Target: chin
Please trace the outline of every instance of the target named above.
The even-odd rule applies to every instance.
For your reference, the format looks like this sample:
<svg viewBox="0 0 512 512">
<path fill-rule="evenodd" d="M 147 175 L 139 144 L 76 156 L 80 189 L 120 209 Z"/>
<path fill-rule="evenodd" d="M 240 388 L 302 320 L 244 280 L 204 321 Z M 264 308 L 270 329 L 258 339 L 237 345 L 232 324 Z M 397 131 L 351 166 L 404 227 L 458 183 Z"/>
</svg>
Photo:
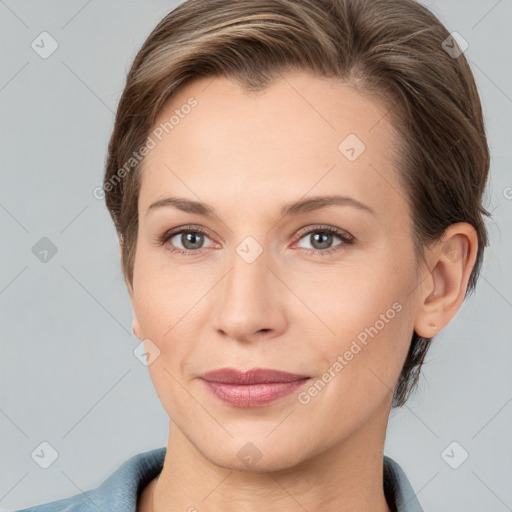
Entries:
<svg viewBox="0 0 512 512">
<path fill-rule="evenodd" d="M 221 442 L 215 443 L 215 449 L 211 451 L 212 445 L 210 444 L 205 451 L 201 450 L 204 456 L 211 462 L 220 467 L 231 470 L 244 472 L 263 473 L 288 469 L 295 466 L 311 456 L 305 453 L 305 447 L 299 442 L 293 442 L 288 436 L 289 444 L 277 437 L 273 440 L 265 439 L 266 433 L 259 442 L 257 435 L 252 438 L 246 435 L 242 438 L 233 438 L 223 445 Z M 296 446 L 300 445 L 300 452 Z"/>
</svg>

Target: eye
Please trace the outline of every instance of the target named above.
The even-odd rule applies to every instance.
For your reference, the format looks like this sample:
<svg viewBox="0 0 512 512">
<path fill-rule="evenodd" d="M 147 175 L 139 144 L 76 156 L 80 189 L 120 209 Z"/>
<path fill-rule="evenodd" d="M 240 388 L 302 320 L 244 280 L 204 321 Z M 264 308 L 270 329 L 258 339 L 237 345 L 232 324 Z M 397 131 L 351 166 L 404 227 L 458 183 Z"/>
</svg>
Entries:
<svg viewBox="0 0 512 512">
<path fill-rule="evenodd" d="M 348 244 L 352 244 L 354 241 L 354 237 L 347 232 L 332 226 L 315 226 L 317 227 L 307 229 L 306 231 L 302 230 L 298 233 L 300 240 L 304 239 L 312 245 L 312 249 L 302 247 L 307 253 L 314 254 L 320 254 L 324 255 L 341 250 Z M 342 242 L 332 246 L 333 240 L 333 239 L 337 238 Z"/>
<path fill-rule="evenodd" d="M 201 254 L 205 238 L 208 238 L 207 234 L 202 228 L 190 226 L 186 226 L 165 232 L 158 240 L 159 245 L 169 245 L 169 251 L 172 253 L 184 254 L 185 255 Z"/>
</svg>

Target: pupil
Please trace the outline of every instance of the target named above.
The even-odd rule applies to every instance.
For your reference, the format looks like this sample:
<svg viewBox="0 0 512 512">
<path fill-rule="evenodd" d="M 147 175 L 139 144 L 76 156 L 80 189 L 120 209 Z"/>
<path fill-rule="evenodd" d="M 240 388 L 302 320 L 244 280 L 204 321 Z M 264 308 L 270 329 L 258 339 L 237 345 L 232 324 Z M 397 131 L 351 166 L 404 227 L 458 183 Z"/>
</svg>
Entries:
<svg viewBox="0 0 512 512">
<path fill-rule="evenodd" d="M 313 237 L 316 243 L 318 238 L 324 237 L 328 238 L 322 242 L 320 242 L 321 247 L 318 248 L 328 248 L 329 246 L 330 238 L 333 236 L 330 234 L 325 234 L 327 233 L 317 234 L 319 233 L 313 235 Z"/>
<path fill-rule="evenodd" d="M 197 233 L 188 233 L 184 235 L 182 235 L 182 242 L 185 248 L 191 248 L 189 249 L 197 248 L 199 248 L 195 246 L 200 246 L 202 241 L 201 239 L 202 235 L 203 234 Z M 187 247 L 190 241 L 191 245 L 192 243 L 192 247 Z M 200 241 L 198 241 L 194 239 L 198 239 Z"/>
</svg>

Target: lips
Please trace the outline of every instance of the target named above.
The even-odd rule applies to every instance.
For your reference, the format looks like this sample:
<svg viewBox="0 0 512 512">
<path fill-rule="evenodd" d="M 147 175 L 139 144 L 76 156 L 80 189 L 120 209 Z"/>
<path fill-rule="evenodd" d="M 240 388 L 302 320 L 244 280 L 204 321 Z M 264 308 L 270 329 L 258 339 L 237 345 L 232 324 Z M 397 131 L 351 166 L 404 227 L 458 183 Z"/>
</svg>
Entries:
<svg viewBox="0 0 512 512">
<path fill-rule="evenodd" d="M 199 377 L 209 382 L 218 383 L 238 385 L 269 384 L 267 383 L 284 383 L 307 379 L 308 375 L 303 375 L 295 374 L 278 370 L 262 368 L 255 368 L 247 370 L 240 370 L 233 368 L 222 368 L 209 371 Z"/>
<path fill-rule="evenodd" d="M 296 391 L 311 379 L 307 376 L 277 370 L 261 368 L 255 368 L 245 371 L 232 368 L 222 368 L 207 372 L 200 376 L 205 386 L 214 396 L 230 406 L 241 408 L 266 407 L 274 402 L 287 396 Z"/>
</svg>

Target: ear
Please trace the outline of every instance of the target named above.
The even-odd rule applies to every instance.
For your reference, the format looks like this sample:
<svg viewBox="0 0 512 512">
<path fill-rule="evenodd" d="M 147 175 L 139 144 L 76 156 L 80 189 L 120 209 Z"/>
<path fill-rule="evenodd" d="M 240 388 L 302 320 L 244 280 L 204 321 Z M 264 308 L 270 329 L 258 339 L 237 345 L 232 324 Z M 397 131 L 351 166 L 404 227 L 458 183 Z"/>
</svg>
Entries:
<svg viewBox="0 0 512 512">
<path fill-rule="evenodd" d="M 460 222 L 449 226 L 441 240 L 428 250 L 427 260 L 431 274 L 420 283 L 420 303 L 415 319 L 414 330 L 420 337 L 431 338 L 449 323 L 458 311 L 464 299 L 469 279 L 475 263 L 478 249 L 478 238 L 474 227 L 467 223 Z"/>
</svg>

